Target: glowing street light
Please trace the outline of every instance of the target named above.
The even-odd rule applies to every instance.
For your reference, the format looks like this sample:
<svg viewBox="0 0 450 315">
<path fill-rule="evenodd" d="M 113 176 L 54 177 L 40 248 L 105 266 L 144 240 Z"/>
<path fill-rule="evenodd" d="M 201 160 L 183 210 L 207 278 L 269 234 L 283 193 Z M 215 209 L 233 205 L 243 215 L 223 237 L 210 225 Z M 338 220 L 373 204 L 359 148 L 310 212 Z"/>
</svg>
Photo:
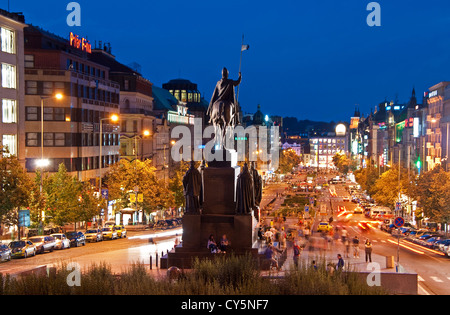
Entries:
<svg viewBox="0 0 450 315">
<path fill-rule="evenodd" d="M 44 100 L 54 98 L 58 100 L 62 100 L 64 98 L 63 94 L 59 93 L 56 94 L 52 96 L 42 96 L 40 97 L 41 101 L 41 159 L 40 163 L 38 160 L 37 164 L 42 165 L 41 167 L 45 167 L 49 165 L 49 161 L 45 162 L 43 156 L 44 148 Z"/>
<path fill-rule="evenodd" d="M 99 196 L 103 195 L 102 194 L 102 174 L 103 160 L 102 156 L 103 136 L 103 123 L 101 123 L 105 120 L 109 120 L 112 122 L 116 122 L 119 120 L 119 116 L 117 114 L 113 114 L 109 117 L 101 118 L 100 121 L 100 125 L 99 144 L 100 148 L 99 157 Z"/>
</svg>

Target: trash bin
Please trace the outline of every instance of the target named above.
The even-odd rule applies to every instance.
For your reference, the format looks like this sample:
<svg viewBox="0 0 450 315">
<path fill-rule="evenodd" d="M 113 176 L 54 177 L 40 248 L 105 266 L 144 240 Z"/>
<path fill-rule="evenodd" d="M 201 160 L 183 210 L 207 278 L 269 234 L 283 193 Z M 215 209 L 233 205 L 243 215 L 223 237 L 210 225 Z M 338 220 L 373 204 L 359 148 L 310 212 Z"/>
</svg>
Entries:
<svg viewBox="0 0 450 315">
<path fill-rule="evenodd" d="M 394 260 L 394 256 L 386 256 L 386 268 L 394 268 L 395 266 Z"/>
</svg>

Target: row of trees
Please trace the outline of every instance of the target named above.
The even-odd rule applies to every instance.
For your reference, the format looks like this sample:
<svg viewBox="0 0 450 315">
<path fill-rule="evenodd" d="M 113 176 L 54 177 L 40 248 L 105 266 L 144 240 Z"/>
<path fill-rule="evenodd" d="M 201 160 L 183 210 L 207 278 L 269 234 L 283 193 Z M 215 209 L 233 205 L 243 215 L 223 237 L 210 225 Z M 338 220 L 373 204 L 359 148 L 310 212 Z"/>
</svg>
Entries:
<svg viewBox="0 0 450 315">
<path fill-rule="evenodd" d="M 75 176 L 71 176 L 63 164 L 59 165 L 58 173 L 47 174 L 37 171 L 35 176 L 30 176 L 18 161 L 17 157 L 9 155 L 7 151 L 0 147 L 0 226 L 15 226 L 19 224 L 19 210 L 30 209 L 31 228 L 37 228 L 41 223 L 45 226 L 52 224 L 58 226 L 85 221 L 89 221 L 100 214 L 100 210 L 105 207 L 106 201 L 97 193 L 98 189 L 87 183 L 80 182 Z M 183 206 L 184 201 L 182 179 L 188 164 L 183 162 L 168 183 L 157 178 L 155 168 L 151 166 L 151 161 L 133 161 L 121 160 L 112 166 L 104 181 L 109 190 L 109 198 L 118 200 L 118 207 L 135 206 L 130 201 L 130 195 L 137 191 L 145 196 L 139 203 L 139 209 L 143 209 L 147 214 L 159 209 Z"/>
<path fill-rule="evenodd" d="M 19 221 L 19 210 L 24 209 L 30 210 L 30 218 L 33 223 L 32 227 L 38 227 L 41 221 L 44 225 L 51 223 L 60 226 L 69 223 L 89 220 L 99 213 L 99 201 L 88 184 L 80 182 L 74 177 L 70 176 L 63 164 L 60 165 L 58 172 L 52 175 L 43 175 L 39 171 L 34 178 L 28 174 L 18 161 L 17 157 L 9 155 L 7 151 L 1 149 L 2 156 L 0 160 L 0 223 L 8 227 L 18 225 Z"/>
<path fill-rule="evenodd" d="M 356 180 L 367 193 L 375 199 L 377 203 L 386 206 L 392 207 L 403 197 L 403 202 L 417 201 L 418 209 L 415 214 L 417 219 L 421 219 L 427 217 L 436 223 L 450 223 L 450 172 L 445 171 L 442 167 L 438 166 L 431 170 L 423 173 L 417 176 L 407 169 L 402 167 L 397 164 L 380 174 L 380 169 L 373 167 L 364 168 L 354 172 Z"/>
</svg>

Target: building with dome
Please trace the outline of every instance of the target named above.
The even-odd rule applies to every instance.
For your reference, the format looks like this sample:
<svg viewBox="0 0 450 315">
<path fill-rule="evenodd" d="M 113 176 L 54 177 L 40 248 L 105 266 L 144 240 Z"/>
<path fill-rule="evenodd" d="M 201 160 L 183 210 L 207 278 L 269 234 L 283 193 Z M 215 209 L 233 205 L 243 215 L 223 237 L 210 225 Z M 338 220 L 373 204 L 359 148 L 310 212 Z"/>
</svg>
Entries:
<svg viewBox="0 0 450 315">
<path fill-rule="evenodd" d="M 186 79 L 178 78 L 180 79 L 174 79 L 162 85 L 162 88 L 170 92 L 181 104 L 185 104 L 188 112 L 196 118 L 202 118 L 204 123 L 206 120 L 206 114 L 209 104 L 201 95 L 200 91 L 198 89 L 196 84 Z"/>
</svg>

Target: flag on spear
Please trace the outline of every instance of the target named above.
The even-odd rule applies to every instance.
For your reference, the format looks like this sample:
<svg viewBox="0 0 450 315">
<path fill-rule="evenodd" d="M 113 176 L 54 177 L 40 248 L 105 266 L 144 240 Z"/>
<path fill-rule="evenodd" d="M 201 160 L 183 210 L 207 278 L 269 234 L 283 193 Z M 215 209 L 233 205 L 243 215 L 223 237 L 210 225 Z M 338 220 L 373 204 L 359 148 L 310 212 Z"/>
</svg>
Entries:
<svg viewBox="0 0 450 315">
<path fill-rule="evenodd" d="M 247 50 L 249 50 L 249 45 L 242 45 L 241 50 L 241 52 Z"/>
</svg>

